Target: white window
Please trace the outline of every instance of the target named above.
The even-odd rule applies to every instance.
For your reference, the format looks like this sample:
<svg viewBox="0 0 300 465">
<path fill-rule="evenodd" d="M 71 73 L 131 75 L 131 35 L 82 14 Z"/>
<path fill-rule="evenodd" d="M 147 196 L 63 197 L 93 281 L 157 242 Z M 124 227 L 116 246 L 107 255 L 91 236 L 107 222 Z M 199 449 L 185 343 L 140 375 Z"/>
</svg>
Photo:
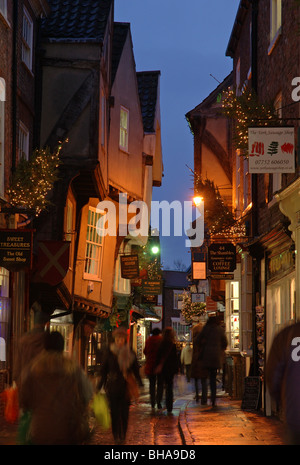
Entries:
<svg viewBox="0 0 300 465">
<path fill-rule="evenodd" d="M 90 207 L 89 209 L 87 222 L 86 245 L 85 262 L 84 277 L 90 279 L 100 280 L 101 276 L 102 260 L 104 235 L 100 233 L 104 228 L 104 217 L 105 215 L 94 208 Z"/>
<path fill-rule="evenodd" d="M 280 32 L 281 31 L 282 17 L 282 0 L 270 0 L 270 42 L 272 43 L 276 38 Z"/>
<path fill-rule="evenodd" d="M 7 17 L 7 0 L 0 0 L 0 12 L 6 19 Z"/>
<path fill-rule="evenodd" d="M 4 79 L 0 78 L 0 196 L 4 195 L 4 160 L 5 138 L 5 102 L 6 98 L 5 91 L 6 88 Z"/>
<path fill-rule="evenodd" d="M 25 125 L 21 122 L 19 124 L 19 136 L 18 157 L 18 161 L 19 161 L 23 158 L 27 160 L 29 159 L 29 132 Z"/>
<path fill-rule="evenodd" d="M 173 293 L 174 298 L 173 307 L 175 309 L 181 310 L 183 302 L 183 292 L 178 290 L 174 290 Z"/>
<path fill-rule="evenodd" d="M 121 107 L 120 112 L 120 136 L 119 145 L 121 149 L 127 152 L 128 152 L 128 139 L 129 119 L 129 111 L 123 107 Z"/>
<path fill-rule="evenodd" d="M 24 63 L 25 63 L 29 70 L 32 70 L 32 65 L 33 43 L 33 22 L 29 14 L 25 8 L 24 7 L 23 14 L 23 19 L 22 40 L 23 38 L 22 45 L 22 59 Z"/>
</svg>

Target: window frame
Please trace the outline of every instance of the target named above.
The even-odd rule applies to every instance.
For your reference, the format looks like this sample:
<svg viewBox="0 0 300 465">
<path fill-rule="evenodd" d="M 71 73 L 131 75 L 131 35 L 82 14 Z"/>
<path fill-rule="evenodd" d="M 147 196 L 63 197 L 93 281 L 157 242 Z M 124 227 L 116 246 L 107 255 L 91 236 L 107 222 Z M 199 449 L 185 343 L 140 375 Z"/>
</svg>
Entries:
<svg viewBox="0 0 300 465">
<path fill-rule="evenodd" d="M 18 144 L 18 163 L 21 159 L 23 155 L 25 159 L 25 160 L 29 160 L 29 131 L 28 129 L 22 121 L 19 121 L 19 125 Z"/>
<path fill-rule="evenodd" d="M 120 109 L 120 124 L 119 143 L 119 148 L 123 151 L 128 153 L 129 147 L 129 110 L 123 106 L 121 104 Z M 122 126 L 122 113 L 126 114 L 127 118 L 126 119 L 127 127 Z M 124 141 L 122 136 L 124 134 Z M 124 144 L 122 143 L 125 142 Z"/>
<path fill-rule="evenodd" d="M 23 13 L 22 34 L 22 61 L 28 69 L 32 72 L 33 60 L 33 21 L 28 11 L 24 5 L 23 9 Z"/>
<path fill-rule="evenodd" d="M 92 281 L 102 281 L 102 264 L 103 260 L 104 240 L 104 235 L 97 234 L 97 229 L 99 229 L 98 221 L 105 217 L 105 212 L 95 208 L 96 207 L 89 206 L 87 218 L 86 230 L 85 249 L 85 254 L 84 269 L 83 278 Z M 88 262 L 90 259 L 90 263 L 96 262 L 96 267 L 95 272 L 90 273 L 91 267 L 88 268 Z M 96 256 L 92 256 L 94 252 L 96 252 Z M 93 240 L 97 238 L 97 241 Z M 89 222 L 90 218 L 92 221 Z"/>
<path fill-rule="evenodd" d="M 275 45 L 281 34 L 282 24 L 282 0 L 270 0 L 270 45 L 268 50 L 268 54 L 271 54 L 273 50 Z"/>
<path fill-rule="evenodd" d="M 5 19 L 7 19 L 7 0 L 0 0 L 0 12 Z"/>
</svg>

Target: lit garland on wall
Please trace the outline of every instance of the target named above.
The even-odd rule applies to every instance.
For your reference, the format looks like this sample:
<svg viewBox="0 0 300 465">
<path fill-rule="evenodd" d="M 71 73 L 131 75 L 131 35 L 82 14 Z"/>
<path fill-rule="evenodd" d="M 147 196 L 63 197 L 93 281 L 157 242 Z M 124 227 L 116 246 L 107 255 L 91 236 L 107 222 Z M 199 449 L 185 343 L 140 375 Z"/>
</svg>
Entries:
<svg viewBox="0 0 300 465">
<path fill-rule="evenodd" d="M 51 153 L 49 148 L 43 149 L 36 149 L 28 161 L 23 157 L 19 162 L 12 178 L 10 186 L 7 191 L 9 198 L 9 202 L 12 207 L 24 208 L 24 212 L 32 209 L 37 217 L 50 203 L 47 197 L 53 187 L 54 182 L 57 180 L 58 168 L 60 161 L 59 157 L 62 146 L 61 144 L 57 149 L 55 153 Z"/>
<path fill-rule="evenodd" d="M 241 95 L 237 96 L 234 90 L 228 90 L 223 92 L 222 101 L 222 110 L 223 114 L 234 121 L 233 142 L 236 149 L 240 151 L 240 155 L 248 158 L 248 128 L 252 126 L 276 126 L 281 125 L 273 105 L 260 104 L 256 95 L 253 91 L 246 89 Z"/>
<path fill-rule="evenodd" d="M 190 169 L 194 177 L 194 186 L 195 196 L 199 195 L 204 198 L 204 215 L 205 223 L 210 233 L 214 238 L 225 237 L 233 242 L 246 235 L 246 228 L 244 223 L 236 220 L 232 212 L 225 203 L 220 194 L 218 187 L 214 185 L 214 182 L 208 179 L 203 180 L 202 177 Z"/>
<path fill-rule="evenodd" d="M 191 294 L 187 292 L 184 292 L 183 297 L 183 301 L 181 311 L 181 313 L 185 320 L 188 324 L 191 324 L 194 319 L 197 319 L 201 316 L 206 314 L 206 303 L 200 302 L 195 302 L 193 303 L 191 299 Z"/>
</svg>

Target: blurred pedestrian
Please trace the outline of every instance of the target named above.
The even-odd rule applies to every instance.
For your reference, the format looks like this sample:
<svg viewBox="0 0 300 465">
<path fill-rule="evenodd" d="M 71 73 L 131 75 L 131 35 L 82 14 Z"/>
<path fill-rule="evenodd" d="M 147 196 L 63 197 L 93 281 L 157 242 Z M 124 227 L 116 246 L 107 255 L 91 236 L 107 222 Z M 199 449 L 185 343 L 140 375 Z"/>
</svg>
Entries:
<svg viewBox="0 0 300 465">
<path fill-rule="evenodd" d="M 206 379 L 208 376 L 208 370 L 203 366 L 203 362 L 200 358 L 200 347 L 199 336 L 204 326 L 200 323 L 193 328 L 193 348 L 191 368 L 191 377 L 194 378 L 195 388 L 195 398 L 197 403 L 200 399 L 199 392 L 199 379 L 201 383 L 201 390 L 204 386 L 204 392 L 206 392 Z M 204 398 L 202 394 L 201 399 L 201 405 L 207 405 L 207 394 Z"/>
<path fill-rule="evenodd" d="M 286 327 L 277 334 L 273 340 L 266 364 L 266 381 L 270 394 L 277 403 L 282 408 L 286 431 L 286 442 L 290 445 L 300 445 L 300 398 L 299 394 L 300 374 L 300 322 Z"/>
<path fill-rule="evenodd" d="M 34 325 L 33 329 L 23 334 L 17 344 L 13 370 L 13 378 L 16 383 L 17 387 L 20 388 L 22 383 L 22 378 L 24 370 L 43 349 L 44 349 L 45 339 L 47 331 L 46 326 L 50 319 L 48 314 L 41 311 L 36 311 L 34 315 Z"/>
<path fill-rule="evenodd" d="M 155 373 L 155 366 L 157 355 L 158 349 L 162 339 L 161 334 L 161 330 L 158 328 L 154 328 L 150 337 L 148 337 L 145 344 L 144 353 L 146 357 L 145 374 L 149 380 L 149 385 L 150 397 L 152 409 L 154 409 L 156 404 L 158 409 L 162 408 L 161 404 L 163 392 L 163 388 L 162 377 Z"/>
<path fill-rule="evenodd" d="M 155 370 L 157 374 L 161 375 L 163 384 L 165 388 L 166 394 L 166 406 L 168 413 L 171 413 L 173 408 L 173 386 L 174 376 L 178 373 L 179 367 L 176 345 L 175 340 L 175 333 L 171 327 L 166 327 L 163 332 L 161 344 L 158 349 L 156 364 L 156 368 Z"/>
<path fill-rule="evenodd" d="M 184 367 L 185 374 L 186 376 L 187 382 L 190 382 L 191 376 L 191 367 L 193 351 L 192 345 L 189 341 L 182 349 L 181 354 L 181 362 Z"/>
<path fill-rule="evenodd" d="M 129 413 L 129 409 L 131 401 L 129 380 L 138 383 L 136 386 L 144 386 L 140 377 L 139 368 L 135 352 L 131 349 L 127 343 L 127 328 L 120 327 L 113 331 L 114 342 L 109 346 L 103 359 L 103 363 L 101 367 L 100 376 L 100 382 L 97 389 L 101 390 L 103 386 L 106 391 L 110 407 L 111 414 L 112 430 L 113 436 L 116 444 L 124 444 L 128 425 Z"/>
<path fill-rule="evenodd" d="M 199 345 L 199 360 L 203 363 L 203 367 L 208 370 L 208 376 L 210 381 L 211 399 L 212 406 L 215 406 L 217 389 L 216 384 L 217 371 L 221 368 L 224 358 L 224 352 L 228 344 L 224 329 L 219 324 L 216 316 L 210 316 L 199 336 L 197 342 Z M 202 397 L 203 403 L 207 402 L 207 380 L 202 385 Z"/>
<path fill-rule="evenodd" d="M 58 331 L 46 333 L 45 340 L 45 348 L 26 369 L 20 391 L 20 406 L 26 411 L 31 412 L 30 437 L 32 445 L 79 445 L 89 438 L 88 406 L 93 394 L 92 387 L 85 374 L 75 361 L 64 355 L 64 338 Z"/>
</svg>

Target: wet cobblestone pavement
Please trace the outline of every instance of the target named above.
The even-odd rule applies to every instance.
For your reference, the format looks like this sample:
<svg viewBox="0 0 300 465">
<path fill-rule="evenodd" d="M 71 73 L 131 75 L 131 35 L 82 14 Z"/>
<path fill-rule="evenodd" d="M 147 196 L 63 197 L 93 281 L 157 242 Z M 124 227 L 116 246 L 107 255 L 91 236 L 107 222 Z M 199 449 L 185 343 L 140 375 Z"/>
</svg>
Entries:
<svg viewBox="0 0 300 465">
<path fill-rule="evenodd" d="M 241 410 L 241 401 L 233 401 L 229 397 L 219 394 L 216 407 L 204 406 L 194 400 L 193 383 L 185 383 L 185 389 L 175 387 L 174 398 L 174 407 L 171 415 L 167 414 L 166 409 L 153 412 L 149 402 L 148 387 L 146 382 L 138 403 L 131 405 L 125 449 L 129 446 L 176 446 L 180 447 L 187 446 L 191 447 L 201 445 L 283 445 L 283 423 L 277 419 L 266 417 L 261 412 L 249 412 Z M 16 445 L 16 425 L 9 425 L 1 418 L 0 423 L 0 445 Z M 114 441 L 110 430 L 104 431 L 96 426 L 89 445 L 114 446 Z"/>
</svg>

